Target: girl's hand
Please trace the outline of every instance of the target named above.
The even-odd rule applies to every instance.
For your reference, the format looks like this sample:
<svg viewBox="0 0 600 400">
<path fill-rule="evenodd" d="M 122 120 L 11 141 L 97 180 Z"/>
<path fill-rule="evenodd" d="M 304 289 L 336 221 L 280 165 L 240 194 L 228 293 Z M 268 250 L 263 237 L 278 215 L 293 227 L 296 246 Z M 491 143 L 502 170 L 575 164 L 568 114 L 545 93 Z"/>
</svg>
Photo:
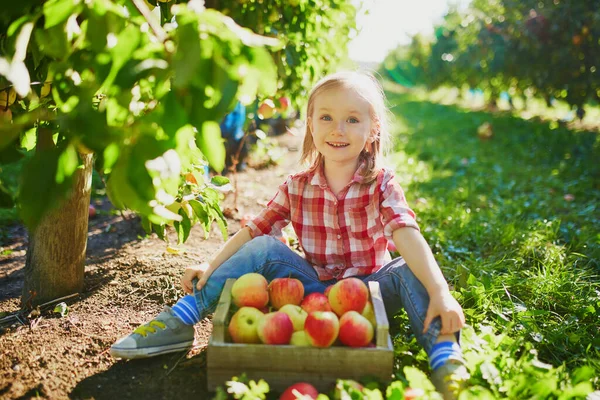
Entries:
<svg viewBox="0 0 600 400">
<path fill-rule="evenodd" d="M 430 298 L 430 301 L 425 320 L 423 333 L 427 332 L 431 323 L 435 317 L 440 317 L 442 326 L 440 333 L 444 335 L 451 334 L 460 330 L 465 325 L 465 319 L 463 311 L 460 305 L 449 292 L 438 294 Z"/>
<path fill-rule="evenodd" d="M 181 284 L 185 293 L 192 294 L 193 292 L 193 280 L 198 278 L 198 282 L 195 289 L 200 290 L 204 286 L 209 276 L 211 275 L 212 271 L 208 271 L 210 266 L 207 262 L 197 265 L 193 265 L 186 268 L 184 274 L 181 278 Z"/>
</svg>

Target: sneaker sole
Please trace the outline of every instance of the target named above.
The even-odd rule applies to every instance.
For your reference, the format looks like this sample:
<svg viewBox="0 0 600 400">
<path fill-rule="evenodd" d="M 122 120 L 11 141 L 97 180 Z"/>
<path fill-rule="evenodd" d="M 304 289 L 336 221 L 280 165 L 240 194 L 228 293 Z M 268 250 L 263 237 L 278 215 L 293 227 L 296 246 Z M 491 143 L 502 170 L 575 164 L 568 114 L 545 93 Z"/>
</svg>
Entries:
<svg viewBox="0 0 600 400">
<path fill-rule="evenodd" d="M 111 356 L 115 358 L 132 359 L 143 358 L 147 358 L 160 355 L 187 350 L 193 346 L 194 340 L 191 341 L 156 347 L 137 348 L 133 349 L 111 347 L 110 352 Z"/>
</svg>

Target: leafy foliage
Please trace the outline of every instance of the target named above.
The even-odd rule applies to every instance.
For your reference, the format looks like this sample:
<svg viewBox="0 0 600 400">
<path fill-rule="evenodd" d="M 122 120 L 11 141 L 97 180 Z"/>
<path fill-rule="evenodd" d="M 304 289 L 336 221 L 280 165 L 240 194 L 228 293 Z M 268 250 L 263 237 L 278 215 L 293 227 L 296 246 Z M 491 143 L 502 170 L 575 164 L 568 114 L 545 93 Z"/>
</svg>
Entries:
<svg viewBox="0 0 600 400">
<path fill-rule="evenodd" d="M 202 172 L 207 164 L 217 171 L 223 170 L 225 154 L 218 123 L 239 99 L 247 105 L 259 98 L 284 93 L 302 95 L 320 75 L 334 68 L 331 58 L 342 58 L 354 24 L 355 9 L 348 0 L 277 2 L 261 5 L 253 1 L 207 1 L 206 9 L 202 0 L 163 2 L 136 0 L 96 0 L 85 2 L 70 0 L 49 0 L 42 5 L 27 1 L 10 5 L 0 18 L 0 92 L 4 97 L 4 110 L 11 113 L 0 126 L 0 165 L 15 161 L 29 151 L 36 153 L 27 158 L 17 200 L 21 218 L 33 228 L 47 211 L 64 199 L 70 187 L 70 178 L 79 164 L 78 153 L 96 153 L 96 167 L 106 180 L 108 194 L 115 207 L 131 209 L 142 216 L 145 228 L 155 230 L 162 238 L 167 225 L 173 225 L 181 242 L 186 239 L 194 223 L 200 222 L 207 233 L 214 219 L 225 236 L 225 220 L 220 212 L 218 193 Z M 0 183 L 0 200 L 3 206 L 12 206 L 12 192 Z M 38 144 L 41 127 L 54 136 L 34 152 L 36 133 Z M 260 36 L 237 24 L 225 14 L 230 14 L 240 24 L 254 29 Z M 195 180 L 184 179 L 192 174 Z M 322 35 L 330 31 L 336 35 Z"/>
<path fill-rule="evenodd" d="M 495 102 L 502 91 L 507 91 L 511 96 L 538 95 L 550 103 L 553 98 L 564 100 L 579 109 L 579 115 L 583 117 L 583 107 L 586 102 L 600 100 L 600 94 L 597 90 L 600 82 L 600 29 L 600 12 L 595 1 L 511 0 L 486 1 L 474 0 L 464 13 L 454 9 L 447 14 L 442 25 L 436 27 L 434 42 L 426 43 L 419 37 L 415 37 L 408 49 L 401 48 L 389 55 L 385 65 L 389 74 L 400 74 L 410 70 L 407 65 L 422 71 L 415 80 L 433 88 L 441 85 L 466 86 L 484 90 L 490 103 Z"/>
</svg>

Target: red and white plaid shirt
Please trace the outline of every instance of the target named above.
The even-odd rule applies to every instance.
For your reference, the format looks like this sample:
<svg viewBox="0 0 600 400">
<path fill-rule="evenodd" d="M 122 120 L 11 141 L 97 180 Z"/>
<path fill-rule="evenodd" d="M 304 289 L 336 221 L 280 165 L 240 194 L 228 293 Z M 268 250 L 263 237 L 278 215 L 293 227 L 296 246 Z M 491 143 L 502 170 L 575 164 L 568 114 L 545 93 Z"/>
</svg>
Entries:
<svg viewBox="0 0 600 400">
<path fill-rule="evenodd" d="M 291 222 L 308 262 L 312 264 L 318 274 L 320 280 L 339 279 L 359 275 L 367 275 L 375 272 L 381 268 L 389 258 L 387 247 L 388 241 L 396 229 L 406 227 L 419 229 L 415 219 L 415 214 L 408 206 L 402 189 L 394 179 L 393 173 L 389 170 L 382 169 L 375 180 L 369 183 L 363 183 L 363 177 L 357 172 L 351 181 L 336 197 L 329 188 L 321 168 L 312 172 L 306 171 L 290 176 L 279 188 L 277 193 L 260 214 L 247 224 L 251 231 L 252 238 L 262 235 L 280 236 L 283 228 Z"/>
</svg>

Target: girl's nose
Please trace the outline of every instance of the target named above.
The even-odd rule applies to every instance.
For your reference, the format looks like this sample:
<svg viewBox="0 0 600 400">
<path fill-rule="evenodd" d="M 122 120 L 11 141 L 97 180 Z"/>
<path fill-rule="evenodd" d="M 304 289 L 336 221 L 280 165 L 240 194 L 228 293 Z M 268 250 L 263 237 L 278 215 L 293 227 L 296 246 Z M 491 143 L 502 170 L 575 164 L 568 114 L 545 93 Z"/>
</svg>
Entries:
<svg viewBox="0 0 600 400">
<path fill-rule="evenodd" d="M 340 133 L 344 133 L 345 131 L 345 126 L 344 121 L 341 121 L 336 124 L 336 132 Z"/>
</svg>

